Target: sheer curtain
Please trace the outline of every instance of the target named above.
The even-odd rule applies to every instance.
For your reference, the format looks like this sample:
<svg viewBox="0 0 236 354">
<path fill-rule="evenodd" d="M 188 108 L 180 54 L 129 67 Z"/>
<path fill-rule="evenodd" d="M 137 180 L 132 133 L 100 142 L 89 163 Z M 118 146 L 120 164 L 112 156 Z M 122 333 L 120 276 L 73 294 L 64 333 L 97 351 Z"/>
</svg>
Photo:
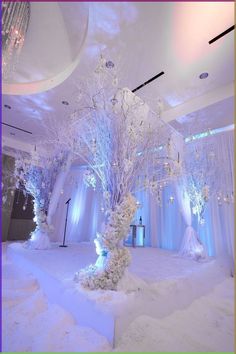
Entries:
<svg viewBox="0 0 236 354">
<path fill-rule="evenodd" d="M 157 232 L 157 218 L 155 217 L 156 207 L 156 203 L 154 198 L 148 193 L 140 192 L 135 194 L 135 196 L 137 200 L 140 204 L 140 206 L 136 212 L 134 219 L 134 223 L 138 224 L 139 222 L 140 217 L 142 218 L 142 222 L 145 227 L 145 245 L 148 246 L 157 247 L 157 236 L 156 238 Z"/>
<path fill-rule="evenodd" d="M 101 201 L 100 194 L 95 191 L 91 188 L 86 186 L 83 182 L 83 178 L 84 168 L 73 166 L 72 167 L 66 179 L 64 186 L 63 194 L 61 195 L 53 221 L 55 229 L 51 240 L 61 242 L 63 238 L 67 205 L 64 203 L 71 197 L 68 215 L 67 225 L 66 240 L 71 243 L 75 242 L 90 241 L 94 239 L 98 230 L 99 232 L 103 218 L 103 214 L 101 210 Z"/>
<path fill-rule="evenodd" d="M 154 196 L 147 192 L 141 192 L 136 194 L 136 198 L 141 204 L 141 206 L 136 213 L 136 222 L 138 222 L 140 216 L 142 216 L 143 223 L 146 227 L 146 235 L 145 246 L 157 247 L 170 250 L 179 250 L 185 227 L 185 222 L 182 214 L 181 214 L 179 205 L 177 201 L 176 191 L 174 185 L 170 185 L 164 189 L 161 195 L 162 203 L 160 204 L 157 203 Z M 170 197 L 174 198 L 173 204 L 170 201 Z"/>
<path fill-rule="evenodd" d="M 219 159 L 220 168 L 219 172 L 215 178 L 215 188 L 221 196 L 221 200 L 217 201 L 217 195 L 213 196 L 206 205 L 205 216 L 205 224 L 202 226 L 197 224 L 196 219 L 195 222 L 198 234 L 207 247 L 209 255 L 211 255 L 226 259 L 230 262 L 232 271 L 233 273 L 234 265 L 234 207 L 232 191 L 234 191 L 234 131 L 230 131 L 209 137 L 215 152 Z M 228 194 L 229 201 L 224 200 Z"/>
<path fill-rule="evenodd" d="M 196 259 L 205 258 L 207 253 L 204 248 L 206 248 L 202 244 L 197 234 L 192 225 L 192 219 L 191 202 L 187 191 L 186 184 L 187 183 L 186 179 L 182 176 L 176 184 L 176 191 L 178 203 L 180 207 L 181 214 L 182 214 L 186 224 L 186 228 L 183 237 L 181 245 L 179 251 L 179 256 L 187 256 Z"/>
<path fill-rule="evenodd" d="M 156 206 L 156 219 L 158 220 L 157 235 L 159 247 L 168 249 L 179 250 L 185 233 L 186 226 L 192 226 L 207 251 L 208 255 L 224 259 L 230 262 L 232 272 L 234 267 L 234 205 L 231 197 L 229 202 L 224 201 L 225 195 L 231 196 L 234 189 L 234 131 L 227 132 L 212 136 L 200 140 L 195 144 L 205 144 L 206 149 L 210 145 L 213 150 L 217 159 L 216 163 L 220 163 L 217 175 L 214 182 L 215 183 L 214 190 L 222 194 L 220 204 L 217 198 L 217 194 L 212 196 L 206 206 L 204 214 L 205 224 L 201 226 L 198 222 L 197 217 L 191 214 L 189 199 L 184 190 L 184 183 L 174 190 L 172 186 L 166 188 L 163 194 L 164 207 L 161 209 Z M 168 204 L 168 198 L 171 192 L 179 202 L 173 210 Z"/>
<path fill-rule="evenodd" d="M 219 165 L 218 172 L 214 182 L 214 190 L 222 193 L 221 202 L 217 201 L 217 194 L 213 195 L 207 203 L 204 214 L 205 224 L 201 225 L 199 224 L 196 216 L 191 214 L 190 202 L 188 197 L 184 188 L 184 182 L 180 187 L 169 186 L 162 192 L 162 207 L 157 205 L 152 197 L 145 193 L 139 197 L 141 202 L 144 201 L 142 212 L 145 215 L 144 220 L 150 224 L 147 230 L 147 245 L 173 250 L 179 250 L 181 246 L 186 228 L 186 226 L 192 226 L 205 248 L 209 256 L 215 256 L 219 258 L 223 258 L 230 262 L 232 271 L 234 267 L 234 209 L 233 198 L 230 198 L 230 203 L 223 200 L 226 195 L 232 196 L 232 192 L 234 189 L 234 131 L 230 131 L 201 139 L 200 140 L 189 144 L 204 144 L 206 153 L 209 144 L 215 153 L 216 161 Z M 172 205 L 169 201 L 170 196 L 174 196 L 174 202 Z"/>
</svg>

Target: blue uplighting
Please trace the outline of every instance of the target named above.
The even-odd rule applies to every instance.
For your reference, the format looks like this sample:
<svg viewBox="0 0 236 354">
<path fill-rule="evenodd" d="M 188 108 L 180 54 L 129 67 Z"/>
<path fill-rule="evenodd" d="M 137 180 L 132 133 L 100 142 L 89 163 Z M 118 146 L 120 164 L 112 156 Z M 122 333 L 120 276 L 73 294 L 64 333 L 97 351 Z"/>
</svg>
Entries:
<svg viewBox="0 0 236 354">
<path fill-rule="evenodd" d="M 185 142 L 187 143 L 195 140 L 203 138 L 220 133 L 227 131 L 233 130 L 234 128 L 234 124 L 229 125 L 224 127 L 211 130 L 209 130 L 205 132 L 199 133 L 185 138 Z"/>
<path fill-rule="evenodd" d="M 144 246 L 144 229 L 141 227 L 137 227 L 136 238 L 136 246 Z"/>
</svg>

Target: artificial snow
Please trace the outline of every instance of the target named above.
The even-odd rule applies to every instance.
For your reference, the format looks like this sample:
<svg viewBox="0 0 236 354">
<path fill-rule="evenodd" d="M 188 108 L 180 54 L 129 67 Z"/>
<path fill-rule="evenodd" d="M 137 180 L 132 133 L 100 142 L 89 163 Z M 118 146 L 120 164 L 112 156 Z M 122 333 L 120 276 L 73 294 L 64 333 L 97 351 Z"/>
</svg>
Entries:
<svg viewBox="0 0 236 354">
<path fill-rule="evenodd" d="M 2 305 L 3 315 L 2 319 L 3 323 L 3 352 L 15 352 L 19 351 L 28 352 L 42 352 L 46 351 L 57 352 L 79 352 L 110 351 L 111 349 L 106 339 L 97 333 L 92 329 L 76 325 L 72 315 L 59 306 L 48 302 L 36 279 L 13 264 L 4 261 L 2 270 L 3 276 L 3 292 Z"/>
<path fill-rule="evenodd" d="M 93 245 L 87 243 L 75 244 L 63 249 L 54 244 L 50 250 L 27 250 L 19 243 L 10 245 L 8 249 L 8 259 L 3 253 L 3 351 L 112 351 L 107 338 L 101 335 L 100 327 L 94 331 L 94 325 L 83 324 L 82 308 L 71 306 L 70 311 L 58 301 L 66 289 L 69 295 L 73 295 L 72 301 L 82 294 L 102 313 L 108 313 L 114 316 L 115 328 L 115 335 L 114 339 L 115 351 L 234 351 L 233 341 L 234 335 L 233 320 L 234 298 L 233 279 L 229 276 L 227 267 L 213 259 L 202 262 L 181 258 L 174 252 L 151 248 L 131 248 L 132 262 L 118 286 L 118 291 L 87 291 L 73 281 L 75 272 L 95 261 L 96 257 Z M 44 288 L 35 274 L 35 268 L 61 283 L 61 292 L 55 294 L 52 302 L 45 294 Z M 31 262 L 31 275 L 21 269 L 21 259 L 26 259 Z M 54 287 L 53 283 L 47 283 L 47 287 Z M 100 320 L 94 317 L 90 320 L 94 322 Z M 8 261 L 13 259 L 13 264 Z M 86 316 L 91 316 L 92 312 Z"/>
<path fill-rule="evenodd" d="M 234 305 L 234 282 L 232 278 L 228 278 L 214 288 L 209 294 L 194 301 L 191 305 L 184 309 L 175 311 L 168 316 L 161 319 L 148 316 L 141 316 L 135 319 L 128 328 L 126 332 L 118 342 L 115 351 L 138 352 L 152 351 L 156 352 L 160 351 L 169 352 L 182 351 L 192 352 L 196 351 L 213 352 L 223 351 L 230 352 L 234 351 L 234 315 L 233 311 Z M 163 303 L 163 306 L 168 306 L 168 303 Z"/>
</svg>

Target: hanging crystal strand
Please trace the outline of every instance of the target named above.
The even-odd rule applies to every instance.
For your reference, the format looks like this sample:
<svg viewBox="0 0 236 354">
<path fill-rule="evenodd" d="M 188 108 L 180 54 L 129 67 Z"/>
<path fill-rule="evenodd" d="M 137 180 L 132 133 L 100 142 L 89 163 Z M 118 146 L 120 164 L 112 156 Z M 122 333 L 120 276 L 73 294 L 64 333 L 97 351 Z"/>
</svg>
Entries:
<svg viewBox="0 0 236 354">
<path fill-rule="evenodd" d="M 4 17 L 4 27 L 2 24 L 2 33 L 3 39 L 2 37 L 3 51 L 3 65 L 6 65 L 6 59 L 5 59 L 7 52 L 6 53 L 7 44 L 9 41 L 8 34 L 9 30 L 10 18 L 11 12 L 14 5 L 14 3 L 6 3 L 5 1 L 4 6 L 5 4 Z M 4 70 L 4 67 L 3 68 Z"/>
<path fill-rule="evenodd" d="M 17 25 L 15 26 L 18 28 L 18 32 L 15 38 L 14 48 L 15 54 L 13 58 L 12 69 L 12 71 L 15 71 L 17 63 L 18 63 L 20 51 L 21 51 L 22 45 L 23 32 L 21 32 L 21 24 L 23 19 L 24 9 L 25 4 L 24 3 L 20 3 L 19 8 Z"/>
<path fill-rule="evenodd" d="M 26 15 L 26 11 L 27 5 L 26 3 L 21 3 L 20 13 L 19 20 L 19 33 L 22 38 L 23 38 L 24 34 L 23 29 L 24 27 L 23 26 L 25 22 L 24 19 Z"/>
<path fill-rule="evenodd" d="M 20 33 L 20 26 L 22 11 L 22 5 L 21 2 L 18 6 L 17 11 L 16 21 L 14 31 L 16 35 L 17 38 Z"/>
<path fill-rule="evenodd" d="M 25 211 L 28 205 L 28 193 L 26 193 L 26 197 L 23 207 L 24 212 Z"/>
<path fill-rule="evenodd" d="M 5 33 L 8 33 L 10 29 L 11 23 L 11 19 L 14 12 L 13 8 L 15 5 L 12 1 L 11 3 L 7 3 L 6 12 L 6 17 L 5 21 L 6 25 L 5 29 Z"/>
<path fill-rule="evenodd" d="M 19 22 L 18 27 L 19 25 L 19 30 L 20 42 L 22 37 L 23 39 L 23 27 L 25 12 L 25 8 L 26 8 L 23 2 L 21 5 L 20 11 Z"/>
<path fill-rule="evenodd" d="M 3 47 L 2 56 L 2 74 L 4 79 L 6 80 L 10 78 L 13 71 L 14 71 L 19 58 L 19 55 L 22 49 L 26 32 L 28 27 L 30 12 L 30 3 L 24 2 L 13 2 L 9 3 L 5 2 L 3 6 L 4 11 L 2 11 L 2 49 Z"/>
<path fill-rule="evenodd" d="M 4 53 L 4 58 L 3 63 L 4 61 L 3 73 L 3 77 L 6 78 L 8 77 L 12 53 L 13 48 L 13 43 L 14 43 L 12 39 L 13 35 L 13 27 L 15 12 L 16 14 L 17 5 L 16 3 L 12 3 L 11 2 L 12 6 L 9 5 L 8 10 L 7 8 L 8 16 L 6 22 L 6 32 L 5 30 L 6 35 L 6 39 L 5 44 L 6 42 L 6 47 Z M 7 64 L 8 62 L 8 66 Z"/>
<path fill-rule="evenodd" d="M 27 3 L 26 10 L 25 18 L 29 19 L 26 21 L 25 20 L 25 24 L 24 33 L 26 33 L 28 29 L 30 18 L 31 10 L 30 5 L 31 4 Z"/>
<path fill-rule="evenodd" d="M 20 34 L 20 29 L 19 27 L 22 13 L 21 9 L 22 7 L 21 3 L 19 3 L 17 8 L 16 17 L 15 15 L 16 20 L 14 21 L 16 21 L 14 25 L 14 40 L 15 38 L 13 47 L 16 48 L 16 41 Z"/>
<path fill-rule="evenodd" d="M 28 29 L 30 14 L 30 5 L 28 3 L 24 3 L 22 19 L 21 24 L 21 31 L 22 37 L 21 46 L 22 48 L 25 39 L 25 35 Z M 29 20 L 27 21 L 23 20 L 26 18 Z"/>
<path fill-rule="evenodd" d="M 7 3 L 3 2 L 2 5 L 2 25 L 4 25 L 6 23 L 7 19 L 8 12 L 7 11 Z M 5 34 L 3 30 L 2 32 L 3 36 Z"/>
<path fill-rule="evenodd" d="M 20 190 L 18 188 L 17 193 L 18 193 L 17 196 L 16 204 L 19 204 Z"/>
<path fill-rule="evenodd" d="M 8 22 L 7 34 L 8 32 L 10 37 L 9 39 L 11 43 L 12 42 L 11 38 L 14 32 L 14 25 L 15 19 L 17 15 L 17 12 L 18 6 L 15 2 L 11 10 L 10 11 L 10 7 L 8 11 L 10 12 L 10 16 Z"/>
</svg>

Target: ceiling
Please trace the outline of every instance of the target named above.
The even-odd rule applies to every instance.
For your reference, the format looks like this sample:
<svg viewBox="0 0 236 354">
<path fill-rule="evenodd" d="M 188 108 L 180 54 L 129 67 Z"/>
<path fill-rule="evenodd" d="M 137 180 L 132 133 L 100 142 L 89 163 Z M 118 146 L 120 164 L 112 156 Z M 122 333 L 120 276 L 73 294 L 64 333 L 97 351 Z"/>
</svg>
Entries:
<svg viewBox="0 0 236 354">
<path fill-rule="evenodd" d="M 87 37 L 79 64 L 70 76 L 57 87 L 38 94 L 28 95 L 3 95 L 2 121 L 6 123 L 28 131 L 28 133 L 3 125 L 3 144 L 33 143 L 40 134 L 44 134 L 45 127 L 41 124 L 44 117 L 50 115 L 56 116 L 59 125 L 61 119 L 76 110 L 76 83 L 82 76 L 91 75 L 94 69 L 94 64 L 102 49 L 108 59 L 112 60 L 118 69 L 120 86 L 127 87 L 132 90 L 163 70 L 165 74 L 135 93 L 147 101 L 154 110 L 160 98 L 163 103 L 163 119 L 170 123 L 185 136 L 208 129 L 218 128 L 232 123 L 234 118 L 234 92 L 233 88 L 234 74 L 234 30 L 209 46 L 208 41 L 234 24 L 234 2 L 228 2 L 151 2 L 103 3 L 89 3 L 89 23 Z M 78 23 L 76 13 L 70 11 L 70 22 Z M 206 72 L 210 75 L 204 80 L 199 80 L 199 74 Z M 70 105 L 63 105 L 61 101 L 67 101 Z M 8 104 L 12 109 L 3 106 Z M 39 3 L 43 7 L 46 3 Z M 35 69 L 32 67 L 32 76 Z M 72 37 L 70 41 L 76 40 Z"/>
<path fill-rule="evenodd" d="M 171 122 L 171 125 L 185 137 L 186 137 L 210 130 L 218 129 L 223 127 L 227 127 L 233 123 L 234 111 L 234 97 L 230 97 L 222 101 L 217 102 L 204 108 L 205 109 L 200 109 L 192 113 L 182 116 Z"/>
</svg>

